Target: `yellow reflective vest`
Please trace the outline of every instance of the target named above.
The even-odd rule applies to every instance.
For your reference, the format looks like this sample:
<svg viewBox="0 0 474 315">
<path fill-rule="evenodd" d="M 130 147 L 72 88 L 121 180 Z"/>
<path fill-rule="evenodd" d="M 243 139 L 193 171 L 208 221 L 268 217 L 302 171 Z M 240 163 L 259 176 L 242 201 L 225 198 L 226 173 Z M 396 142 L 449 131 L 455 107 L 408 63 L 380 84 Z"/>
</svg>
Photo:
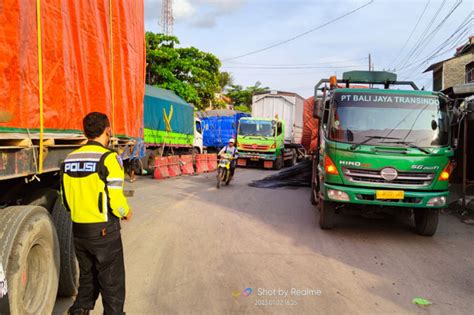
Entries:
<svg viewBox="0 0 474 315">
<path fill-rule="evenodd" d="M 74 151 L 68 155 L 61 167 L 61 190 L 64 204 L 71 214 L 71 218 L 74 223 L 98 223 L 111 222 L 109 217 L 112 216 L 121 219 L 128 215 L 129 210 L 129 206 L 123 193 L 124 177 L 122 162 L 117 153 L 106 148 L 97 142 L 89 141 L 86 145 Z"/>
</svg>

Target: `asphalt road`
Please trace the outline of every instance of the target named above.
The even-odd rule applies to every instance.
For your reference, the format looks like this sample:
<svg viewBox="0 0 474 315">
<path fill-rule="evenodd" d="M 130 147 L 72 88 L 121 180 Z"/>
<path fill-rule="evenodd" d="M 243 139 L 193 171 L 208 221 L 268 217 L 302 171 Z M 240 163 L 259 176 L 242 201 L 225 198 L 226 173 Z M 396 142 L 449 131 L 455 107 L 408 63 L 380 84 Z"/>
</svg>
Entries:
<svg viewBox="0 0 474 315">
<path fill-rule="evenodd" d="M 369 219 L 353 216 L 339 216 L 335 230 L 325 231 L 319 229 L 315 210 L 309 202 L 309 188 L 258 189 L 247 186 L 248 181 L 270 175 L 270 171 L 238 169 L 236 178 L 230 186 L 216 190 L 214 174 L 157 181 L 143 177 L 129 187 L 135 190 L 135 197 L 129 199 L 135 213 L 133 221 L 123 224 L 127 289 L 126 312 L 130 314 L 256 314 L 265 313 L 290 314 L 373 314 L 377 313 L 472 314 L 474 306 L 474 228 L 447 214 L 441 216 L 437 234 L 431 238 L 414 234 L 411 220 Z M 54 313 L 62 315 L 71 303 L 71 299 L 58 299 Z M 416 296 L 427 299 L 433 303 L 424 309 L 411 303 Z M 99 300 L 92 314 L 101 314 L 102 306 Z"/>
</svg>

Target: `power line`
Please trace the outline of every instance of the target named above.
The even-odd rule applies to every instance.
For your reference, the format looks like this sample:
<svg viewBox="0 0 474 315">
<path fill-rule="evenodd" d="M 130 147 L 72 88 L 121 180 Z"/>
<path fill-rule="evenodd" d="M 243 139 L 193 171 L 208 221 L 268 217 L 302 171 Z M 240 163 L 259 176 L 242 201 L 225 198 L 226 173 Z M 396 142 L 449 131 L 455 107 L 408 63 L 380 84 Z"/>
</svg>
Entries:
<svg viewBox="0 0 474 315">
<path fill-rule="evenodd" d="M 465 30 L 465 31 L 452 41 L 452 43 L 447 47 L 440 47 L 442 48 L 440 49 L 445 48 L 443 51 L 439 52 L 439 50 L 435 52 L 430 56 L 427 58 L 423 60 L 419 60 L 409 65 L 403 70 L 402 71 L 403 75 L 408 77 L 423 66 L 424 66 L 431 60 L 448 52 L 453 50 L 454 49 L 463 42 L 465 41 L 465 37 L 469 34 L 469 30 Z"/>
<path fill-rule="evenodd" d="M 238 65 L 257 66 L 262 66 L 276 67 L 280 66 L 284 67 L 288 67 L 309 66 L 313 66 L 333 64 L 339 64 L 357 61 L 367 60 L 368 58 L 369 57 L 365 57 L 361 58 L 347 60 L 331 61 L 324 62 L 305 64 L 262 64 L 246 63 L 234 61 L 226 62 L 227 63 L 233 66 L 234 65 Z"/>
<path fill-rule="evenodd" d="M 432 52 L 428 54 L 424 57 L 404 66 L 404 67 L 398 69 L 402 73 L 412 73 L 419 68 L 431 60 L 450 51 L 455 48 L 464 41 L 466 36 L 470 33 L 471 29 L 470 23 L 473 21 L 472 17 L 473 13 L 471 11 L 457 28 L 448 38 L 435 48 Z"/>
<path fill-rule="evenodd" d="M 417 47 L 422 49 L 417 49 L 412 53 L 411 57 L 414 58 L 418 57 L 425 48 L 428 43 L 434 36 L 449 18 L 460 5 L 462 2 L 462 0 L 457 1 L 448 13 L 442 20 L 423 40 L 419 45 L 420 46 Z M 417 63 L 415 62 L 407 65 L 408 59 L 403 66 L 399 69 L 403 69 L 408 67 L 412 64 Z M 432 56 L 430 56 L 429 59 L 432 59 Z M 422 47 L 421 44 L 425 44 Z M 422 63 L 426 62 L 428 61 L 424 61 Z M 442 47 L 438 50 L 442 49 Z"/>
<path fill-rule="evenodd" d="M 357 68 L 361 66 L 359 65 L 349 65 L 345 66 L 294 66 L 290 67 L 280 66 L 224 66 L 221 68 L 232 69 L 261 69 L 266 70 L 264 69 L 273 70 L 288 70 L 309 69 L 336 69 L 353 68 Z"/>
<path fill-rule="evenodd" d="M 263 48 L 248 52 L 244 54 L 229 58 L 224 59 L 221 61 L 227 61 L 236 59 L 244 57 L 262 52 L 282 45 L 302 37 L 313 32 L 333 23 L 358 11 L 372 4 L 375 0 L 370 0 L 370 1 L 361 6 L 360 6 L 355 9 L 344 14 L 325 23 L 314 28 L 283 41 L 277 43 Z"/>
<path fill-rule="evenodd" d="M 449 18 L 461 4 L 463 0 L 461 0 L 454 4 L 454 5 L 450 11 L 448 13 L 436 27 L 432 30 L 430 34 L 427 35 L 424 41 L 423 46 L 420 45 L 420 49 L 413 55 L 413 59 L 419 56 L 426 47 L 427 45 L 441 28 Z"/>
<path fill-rule="evenodd" d="M 443 1 L 438 9 L 435 14 L 427 25 L 425 29 L 420 36 L 418 40 L 413 47 L 408 53 L 407 56 L 396 65 L 396 68 L 398 68 L 405 65 L 412 56 L 420 46 L 435 20 L 441 11 L 444 6 L 447 0 L 443 0 Z"/>
<path fill-rule="evenodd" d="M 390 67 L 401 55 L 403 51 L 406 47 L 408 43 L 412 37 L 426 11 L 431 1 L 432 0 L 428 0 L 420 16 L 419 16 L 417 21 L 410 34 L 400 50 L 396 56 L 389 64 L 387 67 L 390 68 Z"/>
</svg>

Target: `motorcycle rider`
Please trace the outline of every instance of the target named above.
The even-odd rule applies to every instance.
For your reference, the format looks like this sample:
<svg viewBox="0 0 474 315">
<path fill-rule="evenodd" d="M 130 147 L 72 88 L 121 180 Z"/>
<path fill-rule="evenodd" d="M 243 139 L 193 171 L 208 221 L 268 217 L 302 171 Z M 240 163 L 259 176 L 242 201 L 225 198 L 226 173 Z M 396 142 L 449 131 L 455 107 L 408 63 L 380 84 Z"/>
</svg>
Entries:
<svg viewBox="0 0 474 315">
<path fill-rule="evenodd" d="M 235 138 L 230 138 L 226 146 L 224 146 L 218 154 L 219 158 L 224 154 L 228 154 L 232 156 L 232 158 L 230 166 L 230 173 L 231 179 L 234 175 L 234 174 L 236 166 L 236 161 L 238 157 L 238 151 L 235 145 Z"/>
</svg>

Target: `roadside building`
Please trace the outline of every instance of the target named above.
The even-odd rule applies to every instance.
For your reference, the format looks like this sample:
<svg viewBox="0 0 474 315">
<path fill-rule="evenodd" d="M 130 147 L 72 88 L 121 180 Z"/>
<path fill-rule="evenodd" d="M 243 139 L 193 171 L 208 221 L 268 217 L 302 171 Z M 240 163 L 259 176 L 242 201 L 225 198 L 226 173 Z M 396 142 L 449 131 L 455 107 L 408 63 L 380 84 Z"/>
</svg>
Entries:
<svg viewBox="0 0 474 315">
<path fill-rule="evenodd" d="M 433 71 L 433 91 L 444 91 L 457 85 L 474 82 L 474 36 L 471 36 L 465 44 L 457 48 L 453 57 L 433 64 L 426 69 L 424 73 L 431 71 Z"/>
<path fill-rule="evenodd" d="M 472 92 L 474 89 L 474 36 L 471 36 L 465 44 L 457 48 L 453 57 L 433 64 L 423 72 L 433 71 L 433 91 L 441 91 L 453 100 L 455 107 L 465 106 L 468 110 L 472 110 Z M 453 137 L 458 144 L 457 150 L 455 152 L 455 158 L 457 166 L 451 178 L 451 183 L 463 183 L 466 188 L 463 188 L 463 195 L 470 192 L 466 189 L 470 186 L 474 186 L 469 184 L 474 182 L 474 165 L 473 161 L 474 151 L 474 118 L 472 114 L 468 114 L 463 121 L 454 125 L 452 129 Z"/>
</svg>

